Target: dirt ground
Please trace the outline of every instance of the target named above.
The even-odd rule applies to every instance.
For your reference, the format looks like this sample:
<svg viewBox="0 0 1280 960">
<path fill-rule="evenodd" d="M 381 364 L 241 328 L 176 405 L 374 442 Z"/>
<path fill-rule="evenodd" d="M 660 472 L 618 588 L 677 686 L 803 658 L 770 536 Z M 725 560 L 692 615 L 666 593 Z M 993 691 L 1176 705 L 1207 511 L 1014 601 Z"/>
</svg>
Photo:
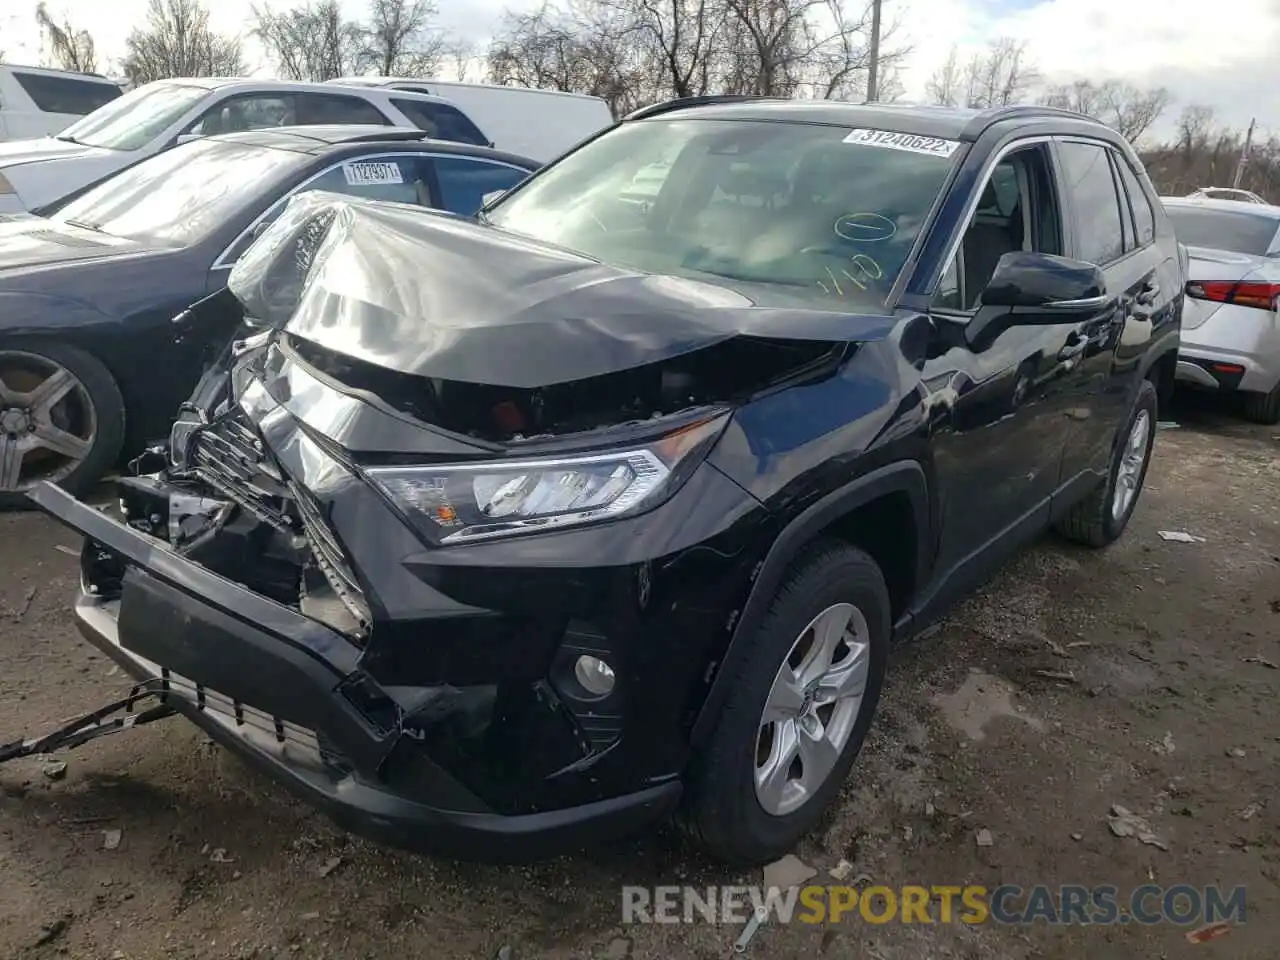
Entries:
<svg viewBox="0 0 1280 960">
<path fill-rule="evenodd" d="M 796 852 L 824 881 L 832 868 L 882 884 L 1113 884 L 1123 892 L 1145 883 L 1247 886 L 1247 921 L 1214 942 L 1191 946 L 1178 926 L 1031 927 L 846 923 L 830 927 L 764 925 L 745 955 L 922 960 L 929 958 L 1275 958 L 1280 932 L 1280 717 L 1280 653 L 1280 429 L 1248 426 L 1224 411 L 1181 402 L 1173 413 L 1181 426 L 1161 431 L 1145 494 L 1123 542 L 1100 554 L 1047 541 L 1029 550 L 930 635 L 898 652 L 873 734 L 827 828 Z M 459 865 L 399 854 L 348 838 L 177 719 L 67 753 L 65 778 L 52 781 L 39 758 L 0 766 L 0 957 L 153 958 L 624 958 L 718 958 L 731 956 L 740 928 L 710 925 L 621 925 L 621 885 L 756 883 L 760 876 L 729 873 L 700 859 L 666 828 L 590 854 L 522 869 Z M 67 612 L 76 563 L 57 547 L 75 543 L 65 531 L 38 515 L 0 515 L 0 740 L 31 733 L 123 692 L 123 677 L 75 636 Z M 1106 818 L 1116 803 L 1144 816 L 1167 849 L 1112 835 Z M 1204 542 L 1166 542 L 1159 530 L 1186 530 Z"/>
</svg>

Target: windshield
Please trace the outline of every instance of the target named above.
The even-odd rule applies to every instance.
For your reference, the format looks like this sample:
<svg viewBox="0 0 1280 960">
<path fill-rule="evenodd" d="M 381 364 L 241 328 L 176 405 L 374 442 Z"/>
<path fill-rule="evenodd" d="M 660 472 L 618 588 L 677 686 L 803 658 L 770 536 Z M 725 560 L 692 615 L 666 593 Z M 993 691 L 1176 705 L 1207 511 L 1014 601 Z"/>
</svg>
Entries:
<svg viewBox="0 0 1280 960">
<path fill-rule="evenodd" d="M 155 82 L 135 89 L 95 110 L 62 131 L 57 138 L 96 147 L 126 151 L 141 148 L 166 130 L 195 104 L 209 95 L 210 91 L 203 87 L 164 82 Z"/>
<path fill-rule="evenodd" d="M 50 219 L 63 222 L 69 221 L 114 235 L 175 246 L 191 245 L 219 227 L 243 205 L 264 191 L 269 183 L 285 171 L 308 163 L 307 155 L 246 144 L 210 139 L 197 141 L 160 153 L 110 178 L 59 209 Z"/>
<path fill-rule="evenodd" d="M 1178 241 L 1187 245 L 1264 257 L 1273 250 L 1280 225 L 1280 218 L 1259 214 L 1248 210 L 1236 211 L 1186 205 L 1166 204 L 1166 211 L 1173 224 Z"/>
<path fill-rule="evenodd" d="M 485 212 L 498 227 L 577 251 L 605 263 L 652 274 L 669 274 L 705 280 L 712 276 L 754 285 L 768 285 L 811 299 L 882 303 L 893 285 L 949 171 L 955 142 L 805 123 L 682 119 L 625 123 L 548 168 Z"/>
</svg>

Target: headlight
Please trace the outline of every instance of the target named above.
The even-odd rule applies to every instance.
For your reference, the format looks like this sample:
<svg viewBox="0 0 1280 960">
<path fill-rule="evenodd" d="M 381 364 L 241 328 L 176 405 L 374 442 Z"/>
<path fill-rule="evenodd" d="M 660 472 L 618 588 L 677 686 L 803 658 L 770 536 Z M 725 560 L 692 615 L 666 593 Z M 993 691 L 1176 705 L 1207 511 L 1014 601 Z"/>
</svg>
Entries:
<svg viewBox="0 0 1280 960">
<path fill-rule="evenodd" d="M 367 476 L 433 539 L 445 544 L 530 533 L 612 519 L 647 510 L 669 496 L 698 464 L 728 422 L 727 414 L 681 429 L 645 446 L 598 453 L 516 461 L 413 467 L 379 467 L 367 469 Z"/>
</svg>

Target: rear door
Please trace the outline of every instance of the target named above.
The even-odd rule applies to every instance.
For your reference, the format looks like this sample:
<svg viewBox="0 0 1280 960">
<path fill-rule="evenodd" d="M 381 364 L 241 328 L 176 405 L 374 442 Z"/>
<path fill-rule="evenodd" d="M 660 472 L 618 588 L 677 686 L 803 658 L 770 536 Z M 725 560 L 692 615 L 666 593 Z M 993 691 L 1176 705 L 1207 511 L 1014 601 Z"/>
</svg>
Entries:
<svg viewBox="0 0 1280 960">
<path fill-rule="evenodd" d="M 1073 427 L 1063 451 L 1062 482 L 1066 484 L 1082 475 L 1104 475 L 1109 471 L 1113 442 L 1127 409 L 1130 388 L 1137 376 L 1140 351 L 1127 355 L 1119 350 L 1127 325 L 1133 321 L 1150 329 L 1149 313 L 1152 306 L 1170 293 L 1161 289 L 1159 270 L 1161 255 L 1152 235 L 1139 239 L 1114 160 L 1121 160 L 1107 143 L 1099 140 L 1060 138 L 1055 147 L 1072 214 L 1073 234 L 1072 257 L 1102 267 L 1111 301 L 1107 308 L 1080 327 L 1068 348 L 1079 371 L 1079 392 L 1070 415 Z M 1145 346 L 1149 334 L 1134 339 Z"/>
<path fill-rule="evenodd" d="M 468 217 L 473 216 L 483 205 L 483 197 L 490 192 L 510 190 L 530 174 L 526 170 L 506 164 L 481 158 L 458 155 L 450 157 L 438 156 L 430 161 L 435 173 L 437 206 L 446 211 Z"/>
</svg>

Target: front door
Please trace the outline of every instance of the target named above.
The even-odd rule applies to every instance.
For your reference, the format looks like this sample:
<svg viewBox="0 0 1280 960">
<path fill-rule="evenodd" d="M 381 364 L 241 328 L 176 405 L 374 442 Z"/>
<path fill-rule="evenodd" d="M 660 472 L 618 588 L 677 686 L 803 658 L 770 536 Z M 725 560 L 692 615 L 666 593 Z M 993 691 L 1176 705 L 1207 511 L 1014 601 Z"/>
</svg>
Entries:
<svg viewBox="0 0 1280 960">
<path fill-rule="evenodd" d="M 993 168 L 955 257 L 941 281 L 931 312 L 936 340 L 922 371 L 929 407 L 942 522 L 934 575 L 955 590 L 984 575 L 986 561 L 1005 551 L 989 549 L 1000 544 L 1014 545 L 1046 525 L 1051 497 L 1059 482 L 1062 449 L 1070 433 L 1071 395 L 1080 388 L 1082 375 L 1073 353 L 1081 318 L 1045 316 L 1013 325 L 1009 309 L 984 306 L 980 298 L 1002 255 L 1019 250 L 1063 255 L 1065 249 L 1062 209 L 1049 144 L 1042 142 L 1008 151 Z"/>
</svg>

